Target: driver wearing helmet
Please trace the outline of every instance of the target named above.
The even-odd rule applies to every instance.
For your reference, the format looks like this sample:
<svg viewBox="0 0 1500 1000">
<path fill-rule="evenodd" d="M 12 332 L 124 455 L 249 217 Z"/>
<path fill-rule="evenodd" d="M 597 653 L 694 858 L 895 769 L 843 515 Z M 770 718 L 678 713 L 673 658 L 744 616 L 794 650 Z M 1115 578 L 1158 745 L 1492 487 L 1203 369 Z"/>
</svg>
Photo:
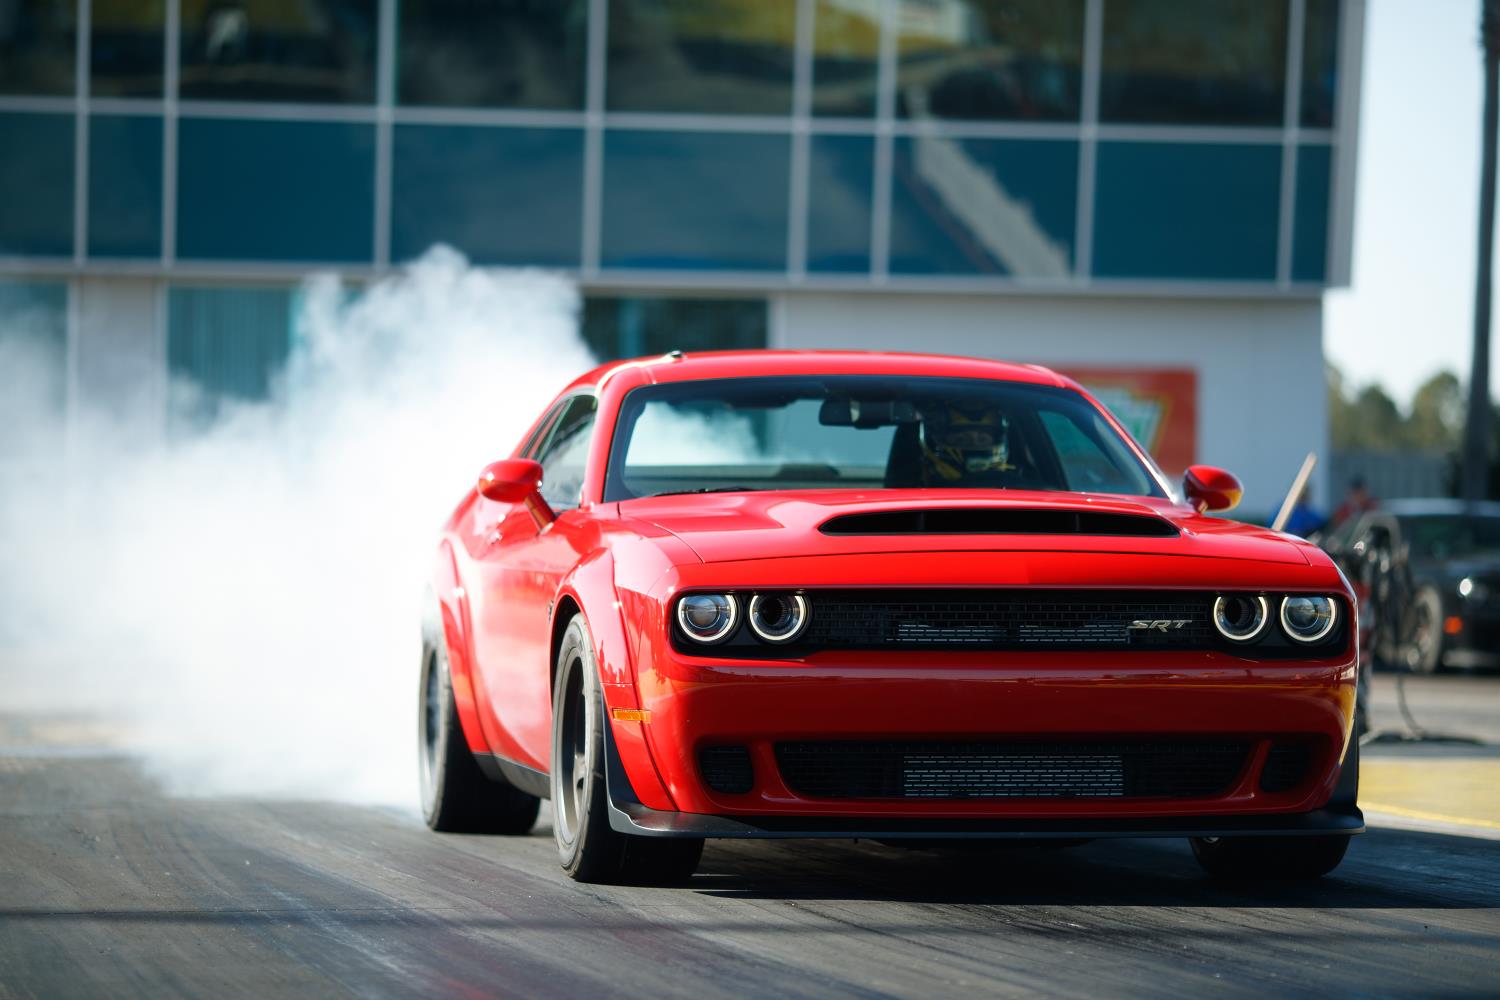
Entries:
<svg viewBox="0 0 1500 1000">
<path fill-rule="evenodd" d="M 1006 485 L 1003 474 L 1017 470 L 1010 462 L 1009 420 L 998 410 L 979 402 L 972 404 L 944 402 L 922 410 L 921 440 L 922 452 L 922 477 L 924 485 L 940 486 L 993 487 Z"/>
</svg>

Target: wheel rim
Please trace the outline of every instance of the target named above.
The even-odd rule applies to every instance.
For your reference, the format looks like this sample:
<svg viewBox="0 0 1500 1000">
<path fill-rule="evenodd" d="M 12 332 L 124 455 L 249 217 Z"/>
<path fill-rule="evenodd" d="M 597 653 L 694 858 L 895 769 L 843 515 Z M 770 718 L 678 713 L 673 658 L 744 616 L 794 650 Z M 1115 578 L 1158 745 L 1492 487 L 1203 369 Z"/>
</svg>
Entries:
<svg viewBox="0 0 1500 1000">
<path fill-rule="evenodd" d="M 421 717 L 420 749 L 422 760 L 422 772 L 425 786 L 430 790 L 434 782 L 442 709 L 442 690 L 440 669 L 435 651 L 429 651 L 423 669 L 423 705 Z"/>
<path fill-rule="evenodd" d="M 583 670 L 581 661 L 576 660 L 569 666 L 557 752 L 558 787 L 554 794 L 559 832 L 564 842 L 571 843 L 576 837 L 582 817 L 586 811 L 587 779 L 589 771 L 587 705 L 582 685 Z"/>
</svg>

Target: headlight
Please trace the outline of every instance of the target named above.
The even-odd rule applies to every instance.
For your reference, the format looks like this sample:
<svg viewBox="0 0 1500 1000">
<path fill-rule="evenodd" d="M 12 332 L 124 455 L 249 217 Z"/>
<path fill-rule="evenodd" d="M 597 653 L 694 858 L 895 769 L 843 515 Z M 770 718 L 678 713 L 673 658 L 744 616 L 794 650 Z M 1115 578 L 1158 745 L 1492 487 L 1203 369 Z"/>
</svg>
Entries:
<svg viewBox="0 0 1500 1000">
<path fill-rule="evenodd" d="M 1236 642 L 1248 642 L 1260 635 L 1269 617 L 1267 600 L 1264 596 L 1221 595 L 1215 601 L 1212 615 L 1215 626 L 1222 636 Z"/>
<path fill-rule="evenodd" d="M 1282 628 L 1291 638 L 1304 643 L 1316 642 L 1327 636 L 1335 626 L 1338 606 L 1330 598 L 1322 596 L 1290 595 L 1282 599 L 1280 614 Z"/>
<path fill-rule="evenodd" d="M 748 614 L 751 629 L 762 640 L 772 643 L 786 643 L 795 639 L 805 628 L 809 620 L 808 605 L 803 596 L 792 594 L 756 594 L 750 600 Z"/>
<path fill-rule="evenodd" d="M 735 596 L 728 594 L 695 594 L 682 597 L 677 604 L 677 621 L 684 634 L 702 644 L 713 644 L 724 640 L 733 632 L 738 622 L 739 611 Z"/>
<path fill-rule="evenodd" d="M 1482 582 L 1466 576 L 1458 584 L 1458 592 L 1461 597 L 1477 602 L 1484 602 L 1490 595 L 1490 589 Z"/>
</svg>

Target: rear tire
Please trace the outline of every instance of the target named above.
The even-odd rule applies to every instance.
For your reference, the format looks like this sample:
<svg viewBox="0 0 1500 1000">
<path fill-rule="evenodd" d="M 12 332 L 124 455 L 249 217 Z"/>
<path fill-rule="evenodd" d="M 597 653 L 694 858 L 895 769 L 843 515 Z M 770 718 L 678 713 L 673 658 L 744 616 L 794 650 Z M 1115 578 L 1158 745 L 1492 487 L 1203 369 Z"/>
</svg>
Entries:
<svg viewBox="0 0 1500 1000">
<path fill-rule="evenodd" d="M 582 615 L 576 615 L 568 625 L 558 653 L 554 699 L 551 775 L 554 832 L 563 869 L 574 880 L 591 883 L 664 885 L 684 883 L 696 870 L 705 842 L 700 838 L 648 838 L 616 832 L 609 824 L 604 753 L 604 713 L 592 643 Z"/>
<path fill-rule="evenodd" d="M 436 831 L 519 835 L 531 831 L 539 811 L 540 800 L 505 783 L 489 780 L 479 768 L 463 734 L 452 690 L 446 643 L 432 628 L 424 637 L 419 692 L 418 719 L 419 770 L 423 813 L 428 826 Z"/>
<path fill-rule="evenodd" d="M 1191 838 L 1192 849 L 1197 862 L 1212 876 L 1227 880 L 1308 880 L 1318 878 L 1334 870 L 1344 857 L 1350 839 L 1350 835 L 1318 835 L 1312 836 Z"/>
</svg>

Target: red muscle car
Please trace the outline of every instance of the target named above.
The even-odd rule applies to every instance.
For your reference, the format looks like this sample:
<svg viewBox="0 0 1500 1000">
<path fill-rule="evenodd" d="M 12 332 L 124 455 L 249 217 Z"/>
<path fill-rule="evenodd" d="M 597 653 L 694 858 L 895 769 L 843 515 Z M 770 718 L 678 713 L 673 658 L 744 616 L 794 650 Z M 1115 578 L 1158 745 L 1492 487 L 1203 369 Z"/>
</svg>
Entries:
<svg viewBox="0 0 1500 1000">
<path fill-rule="evenodd" d="M 1119 423 L 1075 382 L 1040 367 L 924 355 L 758 351 L 666 356 L 604 365 L 570 384 L 506 459 L 490 464 L 447 522 L 437 551 L 422 651 L 419 724 L 423 811 L 433 829 L 525 833 L 547 798 L 564 870 L 583 881 L 668 882 L 691 875 L 707 838 L 863 838 L 931 844 L 953 839 L 1188 837 L 1202 866 L 1218 876 L 1316 877 L 1334 868 L 1364 821 L 1356 803 L 1358 751 L 1351 734 L 1358 669 L 1353 594 L 1334 563 L 1312 543 L 1206 514 L 1237 504 L 1241 486 L 1231 474 L 1201 465 L 1188 470 L 1179 493 Z"/>
</svg>

